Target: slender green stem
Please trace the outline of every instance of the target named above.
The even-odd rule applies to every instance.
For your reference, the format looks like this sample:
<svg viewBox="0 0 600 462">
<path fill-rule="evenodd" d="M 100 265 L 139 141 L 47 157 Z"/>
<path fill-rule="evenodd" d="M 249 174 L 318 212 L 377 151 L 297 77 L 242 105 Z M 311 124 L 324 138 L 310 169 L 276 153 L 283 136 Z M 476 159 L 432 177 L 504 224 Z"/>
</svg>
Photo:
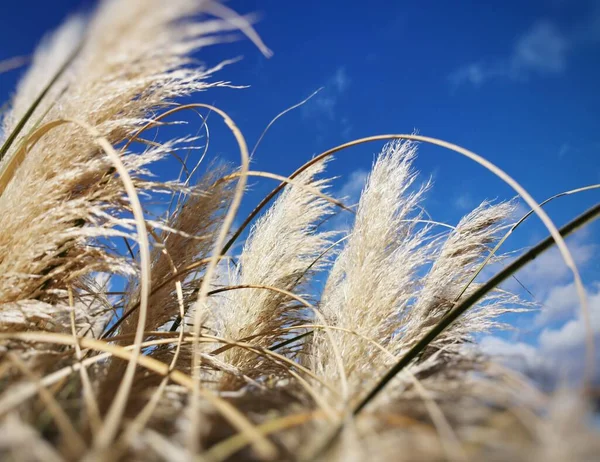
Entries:
<svg viewBox="0 0 600 462">
<path fill-rule="evenodd" d="M 303 338 L 313 334 L 314 333 L 313 329 L 288 339 L 277 344 L 269 348 L 270 351 L 275 351 L 295 342 Z"/>
</svg>

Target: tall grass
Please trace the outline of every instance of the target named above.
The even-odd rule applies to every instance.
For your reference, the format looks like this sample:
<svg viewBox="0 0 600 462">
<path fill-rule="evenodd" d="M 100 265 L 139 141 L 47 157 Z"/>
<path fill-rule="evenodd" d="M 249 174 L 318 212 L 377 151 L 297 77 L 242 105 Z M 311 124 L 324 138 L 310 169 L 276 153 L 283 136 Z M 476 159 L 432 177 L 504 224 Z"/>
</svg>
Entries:
<svg viewBox="0 0 600 462">
<path fill-rule="evenodd" d="M 381 135 L 338 146 L 308 161 L 288 177 L 249 170 L 249 149 L 234 121 L 219 109 L 199 103 L 179 106 L 176 99 L 227 83 L 212 77 L 227 61 L 211 69 L 198 68 L 190 56 L 204 47 L 230 39 L 228 32 L 239 28 L 266 54 L 270 53 L 245 19 L 219 3 L 190 0 L 104 0 L 90 17 L 73 17 L 39 47 L 4 116 L 0 166 L 0 454 L 3 460 L 534 460 L 591 460 L 600 448 L 594 430 L 584 423 L 584 396 L 547 396 L 517 374 L 500 367 L 477 350 L 476 335 L 503 327 L 501 315 L 528 309 L 528 304 L 497 285 L 556 242 L 582 293 L 581 280 L 562 238 L 599 215 L 597 206 L 559 231 L 526 190 L 498 167 L 466 149 L 436 139 L 414 135 Z M 438 223 L 427 216 L 422 203 L 433 183 L 421 180 L 414 164 L 419 142 L 432 143 L 472 159 L 508 183 L 543 220 L 551 235 L 484 284 L 474 280 L 486 264 L 504 259 L 498 248 L 521 221 L 513 224 L 514 202 L 484 202 L 455 224 Z M 185 112 L 205 109 L 224 119 L 240 149 L 241 167 L 206 161 L 195 132 L 173 139 L 153 138 L 152 130 L 167 128 Z M 325 175 L 329 161 L 358 143 L 387 140 L 374 164 L 355 211 L 330 195 L 332 180 Z M 250 175 L 282 181 L 247 217 L 235 218 Z M 181 174 L 172 180 L 153 175 L 169 156 L 181 163 Z M 328 220 L 336 213 L 352 213 L 353 225 L 347 232 L 330 228 Z M 593 336 L 588 335 L 588 358 L 594 358 Z"/>
</svg>

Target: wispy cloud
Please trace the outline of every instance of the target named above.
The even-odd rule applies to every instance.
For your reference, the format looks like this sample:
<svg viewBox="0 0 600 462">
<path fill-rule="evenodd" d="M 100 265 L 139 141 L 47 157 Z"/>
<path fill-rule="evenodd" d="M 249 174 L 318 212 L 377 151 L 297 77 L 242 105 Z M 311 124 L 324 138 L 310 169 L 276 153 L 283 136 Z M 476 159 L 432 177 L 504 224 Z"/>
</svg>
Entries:
<svg viewBox="0 0 600 462">
<path fill-rule="evenodd" d="M 315 119 L 321 122 L 325 119 L 331 122 L 337 122 L 340 126 L 340 130 L 345 138 L 349 135 L 352 128 L 348 118 L 340 114 L 338 108 L 340 100 L 343 98 L 351 84 L 351 80 L 344 67 L 339 67 L 332 75 L 327 78 L 321 91 L 308 103 L 302 107 L 302 115 L 308 119 Z"/>
<path fill-rule="evenodd" d="M 357 169 L 348 175 L 347 179 L 333 195 L 337 198 L 343 201 L 345 205 L 352 207 L 356 205 L 360 199 L 360 195 L 365 185 L 369 172 L 363 169 Z M 353 222 L 354 216 L 348 212 L 340 210 L 339 213 L 329 220 L 327 227 L 330 230 L 345 233 L 351 229 Z"/>
<path fill-rule="evenodd" d="M 361 192 L 365 185 L 368 175 L 368 171 L 363 169 L 359 169 L 354 171 L 349 175 L 347 180 L 342 186 L 339 192 L 339 197 L 351 204 L 357 203 Z"/>
<path fill-rule="evenodd" d="M 572 146 L 568 143 L 564 143 L 560 146 L 559 150 L 558 155 L 559 158 L 562 158 L 572 151 Z"/>
<path fill-rule="evenodd" d="M 535 325 L 540 326 L 548 325 L 550 322 L 563 321 L 571 317 L 576 313 L 579 302 L 577 296 L 577 292 L 574 283 L 553 286 L 549 291 L 547 295 L 544 299 L 543 305 L 535 320 Z"/>
<path fill-rule="evenodd" d="M 469 63 L 457 69 L 449 75 L 448 79 L 455 88 L 464 84 L 470 84 L 477 87 L 490 80 L 499 79 L 506 79 L 517 82 L 525 81 L 535 76 L 561 75 L 567 68 L 569 55 L 579 46 L 600 41 L 600 35 L 596 26 L 600 23 L 600 14 L 594 12 L 589 19 L 582 21 L 570 32 L 561 29 L 555 22 L 543 19 L 536 22 L 516 40 L 510 52 L 503 57 Z"/>
<path fill-rule="evenodd" d="M 346 73 L 345 68 L 341 67 L 336 70 L 336 72 L 331 79 L 331 82 L 334 86 L 338 93 L 342 93 L 346 91 L 350 84 L 350 80 Z"/>
<path fill-rule="evenodd" d="M 461 212 L 473 210 L 477 205 L 476 201 L 470 194 L 465 192 L 457 196 L 454 200 L 454 207 Z"/>
<path fill-rule="evenodd" d="M 450 74 L 449 79 L 454 86 L 469 83 L 475 86 L 480 86 L 488 80 L 498 78 L 507 78 L 514 81 L 521 81 L 526 80 L 533 75 L 542 75 L 559 74 L 566 69 L 567 55 L 571 47 L 571 40 L 553 23 L 549 21 L 540 21 L 535 24 L 517 40 L 509 56 L 491 61 L 482 61 L 468 64 L 456 70 Z"/>
<path fill-rule="evenodd" d="M 526 77 L 531 73 L 548 74 L 555 73 L 559 73 L 565 70 L 566 66 L 566 55 L 571 45 L 569 39 L 551 22 L 543 21 L 537 23 L 523 36 L 518 40 L 513 51 L 509 64 L 509 76 L 516 78 L 522 78 Z"/>
</svg>

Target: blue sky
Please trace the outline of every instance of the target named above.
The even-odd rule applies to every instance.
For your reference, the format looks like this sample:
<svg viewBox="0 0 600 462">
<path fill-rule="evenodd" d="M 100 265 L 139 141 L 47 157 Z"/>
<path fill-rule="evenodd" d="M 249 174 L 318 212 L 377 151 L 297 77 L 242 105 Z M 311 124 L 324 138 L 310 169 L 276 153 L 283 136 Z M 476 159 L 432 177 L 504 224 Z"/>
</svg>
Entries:
<svg viewBox="0 0 600 462">
<path fill-rule="evenodd" d="M 197 57 L 211 66 L 226 58 L 240 56 L 244 59 L 224 69 L 217 77 L 250 87 L 243 90 L 217 89 L 192 98 L 220 106 L 232 116 L 252 145 L 271 118 L 323 86 L 323 90 L 301 108 L 285 116 L 270 130 L 255 157 L 254 168 L 286 175 L 315 154 L 353 138 L 384 133 L 409 133 L 414 131 L 460 144 L 488 158 L 514 177 L 539 201 L 559 192 L 600 182 L 600 2 L 596 1 L 536 0 L 527 1 L 465 2 L 325 1 L 285 2 L 273 0 L 231 1 L 228 5 L 242 13 L 258 12 L 257 30 L 275 55 L 265 59 L 247 39 L 201 51 Z M 482 340 L 488 350 L 520 354 L 527 368 L 544 370 L 557 363 L 566 376 L 578 373 L 569 369 L 574 356 L 580 355 L 580 325 L 569 274 L 556 253 L 548 254 L 518 276 L 544 305 L 539 313 L 510 319 L 520 330 Z M 509 199 L 515 194 L 499 180 L 470 161 L 438 148 L 422 146 L 416 167 L 436 180 L 426 207 L 435 219 L 453 223 L 485 198 Z M 4 2 L 0 5 L 2 59 L 30 53 L 42 35 L 58 25 L 68 12 L 91 7 L 92 0 Z M 600 227 L 596 223 L 570 241 L 589 292 L 592 309 L 598 312 L 596 327 L 600 334 Z M 331 173 L 342 176 L 337 190 L 358 191 L 380 144 L 373 144 L 342 153 L 331 167 Z M 557 224 L 561 225 L 599 200 L 600 192 L 594 191 L 558 200 L 546 208 Z M 531 245 L 547 234 L 534 216 L 529 223 L 516 233 L 506 248 L 515 249 Z M 232 160 L 236 159 L 230 143 L 218 141 L 227 134 L 216 126 L 213 153 Z M 256 180 L 244 207 L 249 208 L 274 184 Z M 21 71 L 0 75 L 0 93 L 6 101 Z"/>
</svg>

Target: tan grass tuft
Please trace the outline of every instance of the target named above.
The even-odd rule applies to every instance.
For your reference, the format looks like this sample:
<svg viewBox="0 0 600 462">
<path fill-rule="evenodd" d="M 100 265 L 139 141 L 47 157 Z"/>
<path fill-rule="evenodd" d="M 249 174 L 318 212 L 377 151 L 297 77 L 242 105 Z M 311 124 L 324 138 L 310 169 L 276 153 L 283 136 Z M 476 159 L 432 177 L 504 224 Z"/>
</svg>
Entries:
<svg viewBox="0 0 600 462">
<path fill-rule="evenodd" d="M 177 98 L 229 83 L 212 78 L 228 61 L 202 68 L 190 56 L 204 47 L 235 38 L 224 33 L 239 30 L 267 56 L 272 55 L 246 19 L 220 3 L 207 0 L 101 0 L 92 15 L 71 18 L 39 47 L 3 118 L 0 163 L 0 459 L 31 462 L 41 460 L 210 460 L 434 461 L 497 460 L 592 460 L 599 450 L 597 430 L 588 423 L 589 397 L 571 390 L 548 396 L 525 379 L 481 354 L 476 334 L 503 327 L 501 315 L 526 309 L 530 305 L 495 286 L 551 245 L 544 240 L 483 284 L 476 278 L 487 263 L 507 258 L 497 251 L 519 222 L 499 241 L 514 209 L 513 202 L 484 202 L 454 226 L 437 222 L 422 207 L 431 182 L 419 183 L 414 164 L 418 142 L 432 143 L 468 157 L 504 180 L 530 204 L 550 231 L 574 274 L 579 295 L 583 293 L 578 273 L 556 227 L 527 192 L 505 172 L 471 151 L 444 141 L 417 135 L 378 135 L 339 145 L 313 158 L 288 177 L 249 169 L 250 155 L 244 136 L 230 117 L 219 108 L 198 102 L 178 106 Z M 322 177 L 331 155 L 361 143 L 389 140 L 374 163 L 355 212 L 329 196 L 332 180 Z M 208 118 L 201 110 L 221 117 L 237 141 L 241 162 L 237 170 L 210 161 Z M 245 218 L 237 216 L 249 176 L 282 182 Z M 162 130 L 180 122 L 181 111 L 194 111 L 203 122 L 196 132 L 166 140 Z M 350 232 L 330 228 L 335 206 L 355 217 Z M 560 230 L 565 236 L 600 214 L 598 205 Z M 181 165 L 180 176 L 168 180 L 160 169 L 170 157 Z M 559 194 L 541 203 L 598 187 L 594 185 Z M 273 122 L 308 99 L 277 115 L 260 136 L 252 154 Z M 204 149 L 193 162 L 201 132 L 206 134 Z M 593 356 L 593 338 L 587 325 L 588 362 Z M 281 192 L 271 207 L 258 215 Z"/>
</svg>

